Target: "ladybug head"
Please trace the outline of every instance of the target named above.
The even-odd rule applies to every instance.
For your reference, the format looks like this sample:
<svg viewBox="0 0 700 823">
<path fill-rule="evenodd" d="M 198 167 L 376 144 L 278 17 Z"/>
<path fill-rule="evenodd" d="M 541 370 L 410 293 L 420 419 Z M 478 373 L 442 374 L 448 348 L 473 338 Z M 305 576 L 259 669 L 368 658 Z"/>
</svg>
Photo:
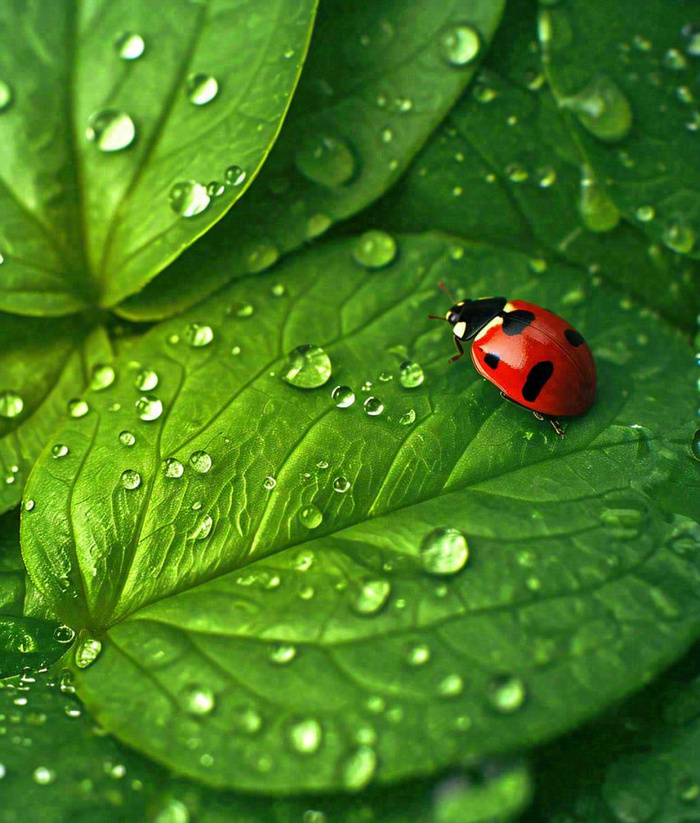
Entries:
<svg viewBox="0 0 700 823">
<path fill-rule="evenodd" d="M 457 302 L 446 314 L 445 318 L 453 327 L 453 334 L 460 340 L 468 340 L 474 337 L 482 328 L 502 311 L 507 301 L 501 297 L 488 297 L 475 300 L 465 300 Z"/>
</svg>

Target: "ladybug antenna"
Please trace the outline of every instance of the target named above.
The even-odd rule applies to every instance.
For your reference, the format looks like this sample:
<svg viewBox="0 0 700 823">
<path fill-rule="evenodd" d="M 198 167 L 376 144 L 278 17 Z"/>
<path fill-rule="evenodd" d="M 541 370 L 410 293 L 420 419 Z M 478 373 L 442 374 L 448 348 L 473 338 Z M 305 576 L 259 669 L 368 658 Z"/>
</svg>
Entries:
<svg viewBox="0 0 700 823">
<path fill-rule="evenodd" d="M 442 282 L 438 282 L 437 284 L 439 288 L 443 291 L 452 302 L 454 304 L 457 302 L 453 295 L 447 290 L 446 286 Z"/>
<path fill-rule="evenodd" d="M 441 316 L 429 315 L 428 314 L 428 319 L 434 319 L 441 320 L 447 322 L 449 322 L 446 317 Z"/>
</svg>

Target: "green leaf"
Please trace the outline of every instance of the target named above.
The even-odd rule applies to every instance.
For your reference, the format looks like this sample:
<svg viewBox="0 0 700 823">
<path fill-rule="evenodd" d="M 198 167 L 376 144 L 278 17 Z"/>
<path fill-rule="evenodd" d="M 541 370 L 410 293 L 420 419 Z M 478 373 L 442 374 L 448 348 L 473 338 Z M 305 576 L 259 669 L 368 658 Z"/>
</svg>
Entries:
<svg viewBox="0 0 700 823">
<path fill-rule="evenodd" d="M 108 307 L 135 292 L 224 214 L 254 177 L 276 137 L 302 65 L 315 9 L 315 0 L 270 0 L 253 12 L 245 0 L 212 0 L 206 3 L 167 0 L 154 6 L 146 0 L 109 2 L 58 0 L 46 6 L 7 6 L 0 21 L 8 37 L 0 58 L 3 106 L 0 112 L 0 157 L 2 163 L 0 251 L 4 259 L 0 293 L 0 309 L 31 315 L 60 315 L 96 305 Z M 216 180 L 224 193 L 210 199 L 205 187 Z M 241 184 L 239 172 L 225 173 L 232 166 L 240 167 L 246 178 Z"/>
<path fill-rule="evenodd" d="M 35 507 L 23 515 L 23 551 L 31 576 L 63 621 L 84 632 L 75 657 L 78 692 L 103 726 L 160 762 L 209 784 L 267 792 L 349 789 L 433 772 L 458 762 L 533 745 L 575 725 L 644 683 L 682 651 L 699 631 L 697 556 L 676 550 L 673 526 L 655 502 L 656 490 L 693 461 L 690 448 L 694 412 L 693 357 L 680 336 L 642 307 L 620 308 L 619 296 L 599 284 L 595 299 L 568 306 L 564 298 L 585 282 L 572 269 L 556 264 L 550 277 L 534 275 L 524 255 L 430 236 L 374 239 L 373 249 L 365 237 L 334 241 L 289 259 L 269 275 L 239 281 L 186 315 L 155 327 L 116 367 L 121 379 L 90 400 L 91 411 L 59 432 L 72 451 L 65 461 L 41 460 L 28 485 Z M 566 440 L 510 403 L 466 365 L 449 368 L 450 330 L 424 317 L 445 310 L 435 283 L 469 286 L 467 294 L 502 293 L 559 309 L 589 340 L 599 366 L 598 401 L 585 417 L 568 422 Z M 134 361 L 159 379 L 145 400 L 125 376 Z M 330 389 L 342 383 L 359 397 L 351 407 L 337 408 Z M 331 376 L 318 391 L 296 388 Z M 382 270 L 359 265 L 357 258 L 385 264 Z M 696 496 L 685 503 L 698 514 Z"/>
<path fill-rule="evenodd" d="M 94 369 L 110 362 L 112 355 L 111 345 L 103 328 L 99 326 L 90 329 L 86 321 L 78 317 L 55 319 L 29 318 L 0 313 L 0 512 L 6 511 L 19 503 L 26 480 L 39 454 L 60 422 L 66 418 L 69 401 L 79 398 Z"/>
<path fill-rule="evenodd" d="M 407 0 L 377 0 L 370 4 L 346 0 L 321 5 L 309 58 L 283 132 L 253 190 L 219 227 L 143 292 L 133 297 L 117 309 L 125 316 L 140 320 L 168 317 L 214 291 L 232 277 L 268 268 L 283 253 L 296 248 L 328 230 L 333 224 L 360 211 L 391 187 L 469 82 L 498 25 L 505 0 L 434 0 L 426 4 Z"/>
<path fill-rule="evenodd" d="M 636 164 L 627 169 L 619 159 L 626 158 L 627 143 L 602 145 L 591 139 L 584 152 L 570 116 L 559 110 L 545 76 L 540 53 L 531 47 L 536 34 L 536 8 L 527 0 L 512 1 L 483 71 L 434 135 L 394 190 L 363 218 L 365 226 L 380 223 L 401 232 L 439 229 L 468 239 L 483 240 L 531 254 L 533 268 L 545 269 L 551 260 L 559 258 L 586 268 L 594 278 L 603 277 L 655 308 L 689 332 L 700 309 L 700 266 L 650 240 L 640 227 L 648 225 L 621 207 L 625 219 L 606 232 L 591 231 L 581 214 L 581 170 L 603 155 L 609 160 L 598 176 L 603 181 L 623 171 L 630 184 L 635 177 L 643 187 L 648 176 Z M 663 144 L 664 157 L 684 156 L 686 137 L 673 128 Z M 621 22 L 643 32 L 636 15 L 614 14 Z M 658 116 L 642 109 L 638 126 L 659 124 Z M 675 177 L 668 176 L 665 186 L 680 186 L 687 177 L 679 168 Z M 618 48 L 609 44 L 608 53 L 618 62 Z M 579 299 L 592 294 L 588 288 Z M 600 66 L 602 58 L 590 64 Z"/>
</svg>

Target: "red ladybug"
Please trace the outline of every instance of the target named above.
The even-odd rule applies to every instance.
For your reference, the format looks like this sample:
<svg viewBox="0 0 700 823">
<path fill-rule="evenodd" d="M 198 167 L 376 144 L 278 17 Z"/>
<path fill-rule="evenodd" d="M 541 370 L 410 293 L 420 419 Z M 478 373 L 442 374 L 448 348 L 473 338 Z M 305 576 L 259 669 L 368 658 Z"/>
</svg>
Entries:
<svg viewBox="0 0 700 823">
<path fill-rule="evenodd" d="M 594 402 L 596 391 L 596 367 L 591 353 L 582 335 L 561 317 L 536 305 L 519 300 L 509 301 L 502 297 L 488 297 L 475 300 L 463 300 L 455 303 L 443 319 L 451 324 L 458 353 L 451 361 L 459 359 L 464 353 L 461 341 L 472 340 L 471 355 L 474 366 L 480 374 L 499 388 L 504 398 L 533 412 L 538 419 L 548 418 L 558 434 L 564 438 L 564 433 L 555 418 L 579 415 L 587 411 Z"/>
</svg>

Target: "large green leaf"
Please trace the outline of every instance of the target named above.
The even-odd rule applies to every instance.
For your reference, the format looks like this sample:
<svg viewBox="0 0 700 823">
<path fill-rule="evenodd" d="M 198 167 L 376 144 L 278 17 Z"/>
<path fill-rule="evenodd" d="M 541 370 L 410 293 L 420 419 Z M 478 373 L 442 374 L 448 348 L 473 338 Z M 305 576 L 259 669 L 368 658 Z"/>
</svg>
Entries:
<svg viewBox="0 0 700 823">
<path fill-rule="evenodd" d="M 265 791 L 351 789 L 431 772 L 461 760 L 532 745 L 581 721 L 638 686 L 680 653 L 700 628 L 698 556 L 676 550 L 674 528 L 653 498 L 670 477 L 694 464 L 690 447 L 694 416 L 693 358 L 682 338 L 650 313 L 559 264 L 546 276 L 533 274 L 523 254 L 461 244 L 436 236 L 392 238 L 335 241 L 292 258 L 270 275 L 237 282 L 190 313 L 155 328 L 116 366 L 121 379 L 89 400 L 91 412 L 60 430 L 71 454 L 57 462 L 47 452 L 30 479 L 22 536 L 24 556 L 33 579 L 61 619 L 82 632 L 74 661 L 80 695 L 104 726 L 156 759 L 208 783 Z M 570 420 L 565 441 L 520 409 L 507 403 L 467 365 L 448 367 L 449 330 L 424 318 L 445 308 L 435 280 L 466 287 L 468 294 L 503 293 L 561 310 L 589 339 L 599 365 L 599 400 L 585 418 Z M 334 380 L 315 392 L 286 383 L 316 385 L 329 377 L 322 352 L 285 354 L 307 344 L 321 345 L 331 359 Z M 360 399 L 340 409 L 329 393 L 337 383 L 350 386 Z M 127 376 L 131 368 L 146 370 L 151 396 L 142 398 Z M 566 296 L 584 287 L 597 289 L 595 299 L 568 306 Z M 697 515 L 698 499 L 690 494 L 684 504 Z"/>
<path fill-rule="evenodd" d="M 0 312 L 0 512 L 10 509 L 20 501 L 26 479 L 36 459 L 57 426 L 67 415 L 69 402 L 78 398 L 95 371 L 99 379 L 101 366 L 108 364 L 112 356 L 111 344 L 101 326 L 91 329 L 82 318 L 49 319 L 27 318 Z"/>
<path fill-rule="evenodd" d="M 370 4 L 347 0 L 322 4 L 309 57 L 283 133 L 254 188 L 221 225 L 140 294 L 136 295 L 118 309 L 126 316 L 141 320 L 166 317 L 206 296 L 235 276 L 268 268 L 284 252 L 297 248 L 326 231 L 334 223 L 353 215 L 385 192 L 396 180 L 471 79 L 480 58 L 498 25 L 505 0 L 434 0 L 425 4 L 411 0 L 376 0 Z"/>
<path fill-rule="evenodd" d="M 58 315 L 95 305 L 110 306 L 137 290 L 225 213 L 255 175 L 277 134 L 303 62 L 316 0 L 270 0 L 256 7 L 247 0 L 211 0 L 205 3 L 168 0 L 154 4 L 145 0 L 59 0 L 46 4 L 28 4 L 15 0 L 0 9 L 0 27 L 5 45 L 0 56 L 0 197 L 1 309 L 32 315 Z M 212 180 L 223 193 L 210 199 L 205 188 Z"/>
<path fill-rule="evenodd" d="M 536 7 L 530 0 L 512 0 L 486 63 L 472 88 L 465 94 L 389 196 L 380 201 L 363 221 L 369 225 L 378 220 L 398 231 L 419 231 L 438 228 L 468 239 L 486 240 L 531 254 L 534 267 L 545 268 L 551 259 L 563 258 L 617 284 L 689 330 L 700 310 L 700 266 L 650 239 L 639 227 L 659 224 L 642 210 L 646 223 L 619 204 L 624 219 L 608 201 L 589 197 L 591 190 L 609 196 L 600 181 L 623 173 L 628 186 L 637 185 L 638 205 L 649 201 L 641 196 L 649 176 L 636 162 L 626 168 L 628 143 L 604 145 L 591 138 L 583 150 L 573 117 L 559 108 L 544 74 L 541 53 L 532 47 L 536 32 Z M 662 119 L 665 141 L 659 143 L 667 157 L 688 158 L 687 134 Z M 637 114 L 635 134 L 646 128 L 659 128 L 659 117 L 645 108 Z M 682 167 L 675 167 L 663 181 L 668 190 L 682 187 L 688 178 Z M 621 15 L 615 7 L 614 18 L 640 32 L 654 29 L 647 22 L 643 27 L 635 15 Z M 597 185 L 582 190 L 582 169 L 599 166 Z M 619 64 L 618 49 L 609 45 L 607 59 Z M 585 65 L 603 66 L 602 55 Z M 599 6 L 589 6 L 586 14 L 598 14 Z M 663 4 L 655 6 L 659 14 L 666 14 Z M 645 94 L 649 83 L 644 82 L 638 93 Z M 588 44 L 589 38 L 581 36 L 576 42 Z"/>
</svg>

